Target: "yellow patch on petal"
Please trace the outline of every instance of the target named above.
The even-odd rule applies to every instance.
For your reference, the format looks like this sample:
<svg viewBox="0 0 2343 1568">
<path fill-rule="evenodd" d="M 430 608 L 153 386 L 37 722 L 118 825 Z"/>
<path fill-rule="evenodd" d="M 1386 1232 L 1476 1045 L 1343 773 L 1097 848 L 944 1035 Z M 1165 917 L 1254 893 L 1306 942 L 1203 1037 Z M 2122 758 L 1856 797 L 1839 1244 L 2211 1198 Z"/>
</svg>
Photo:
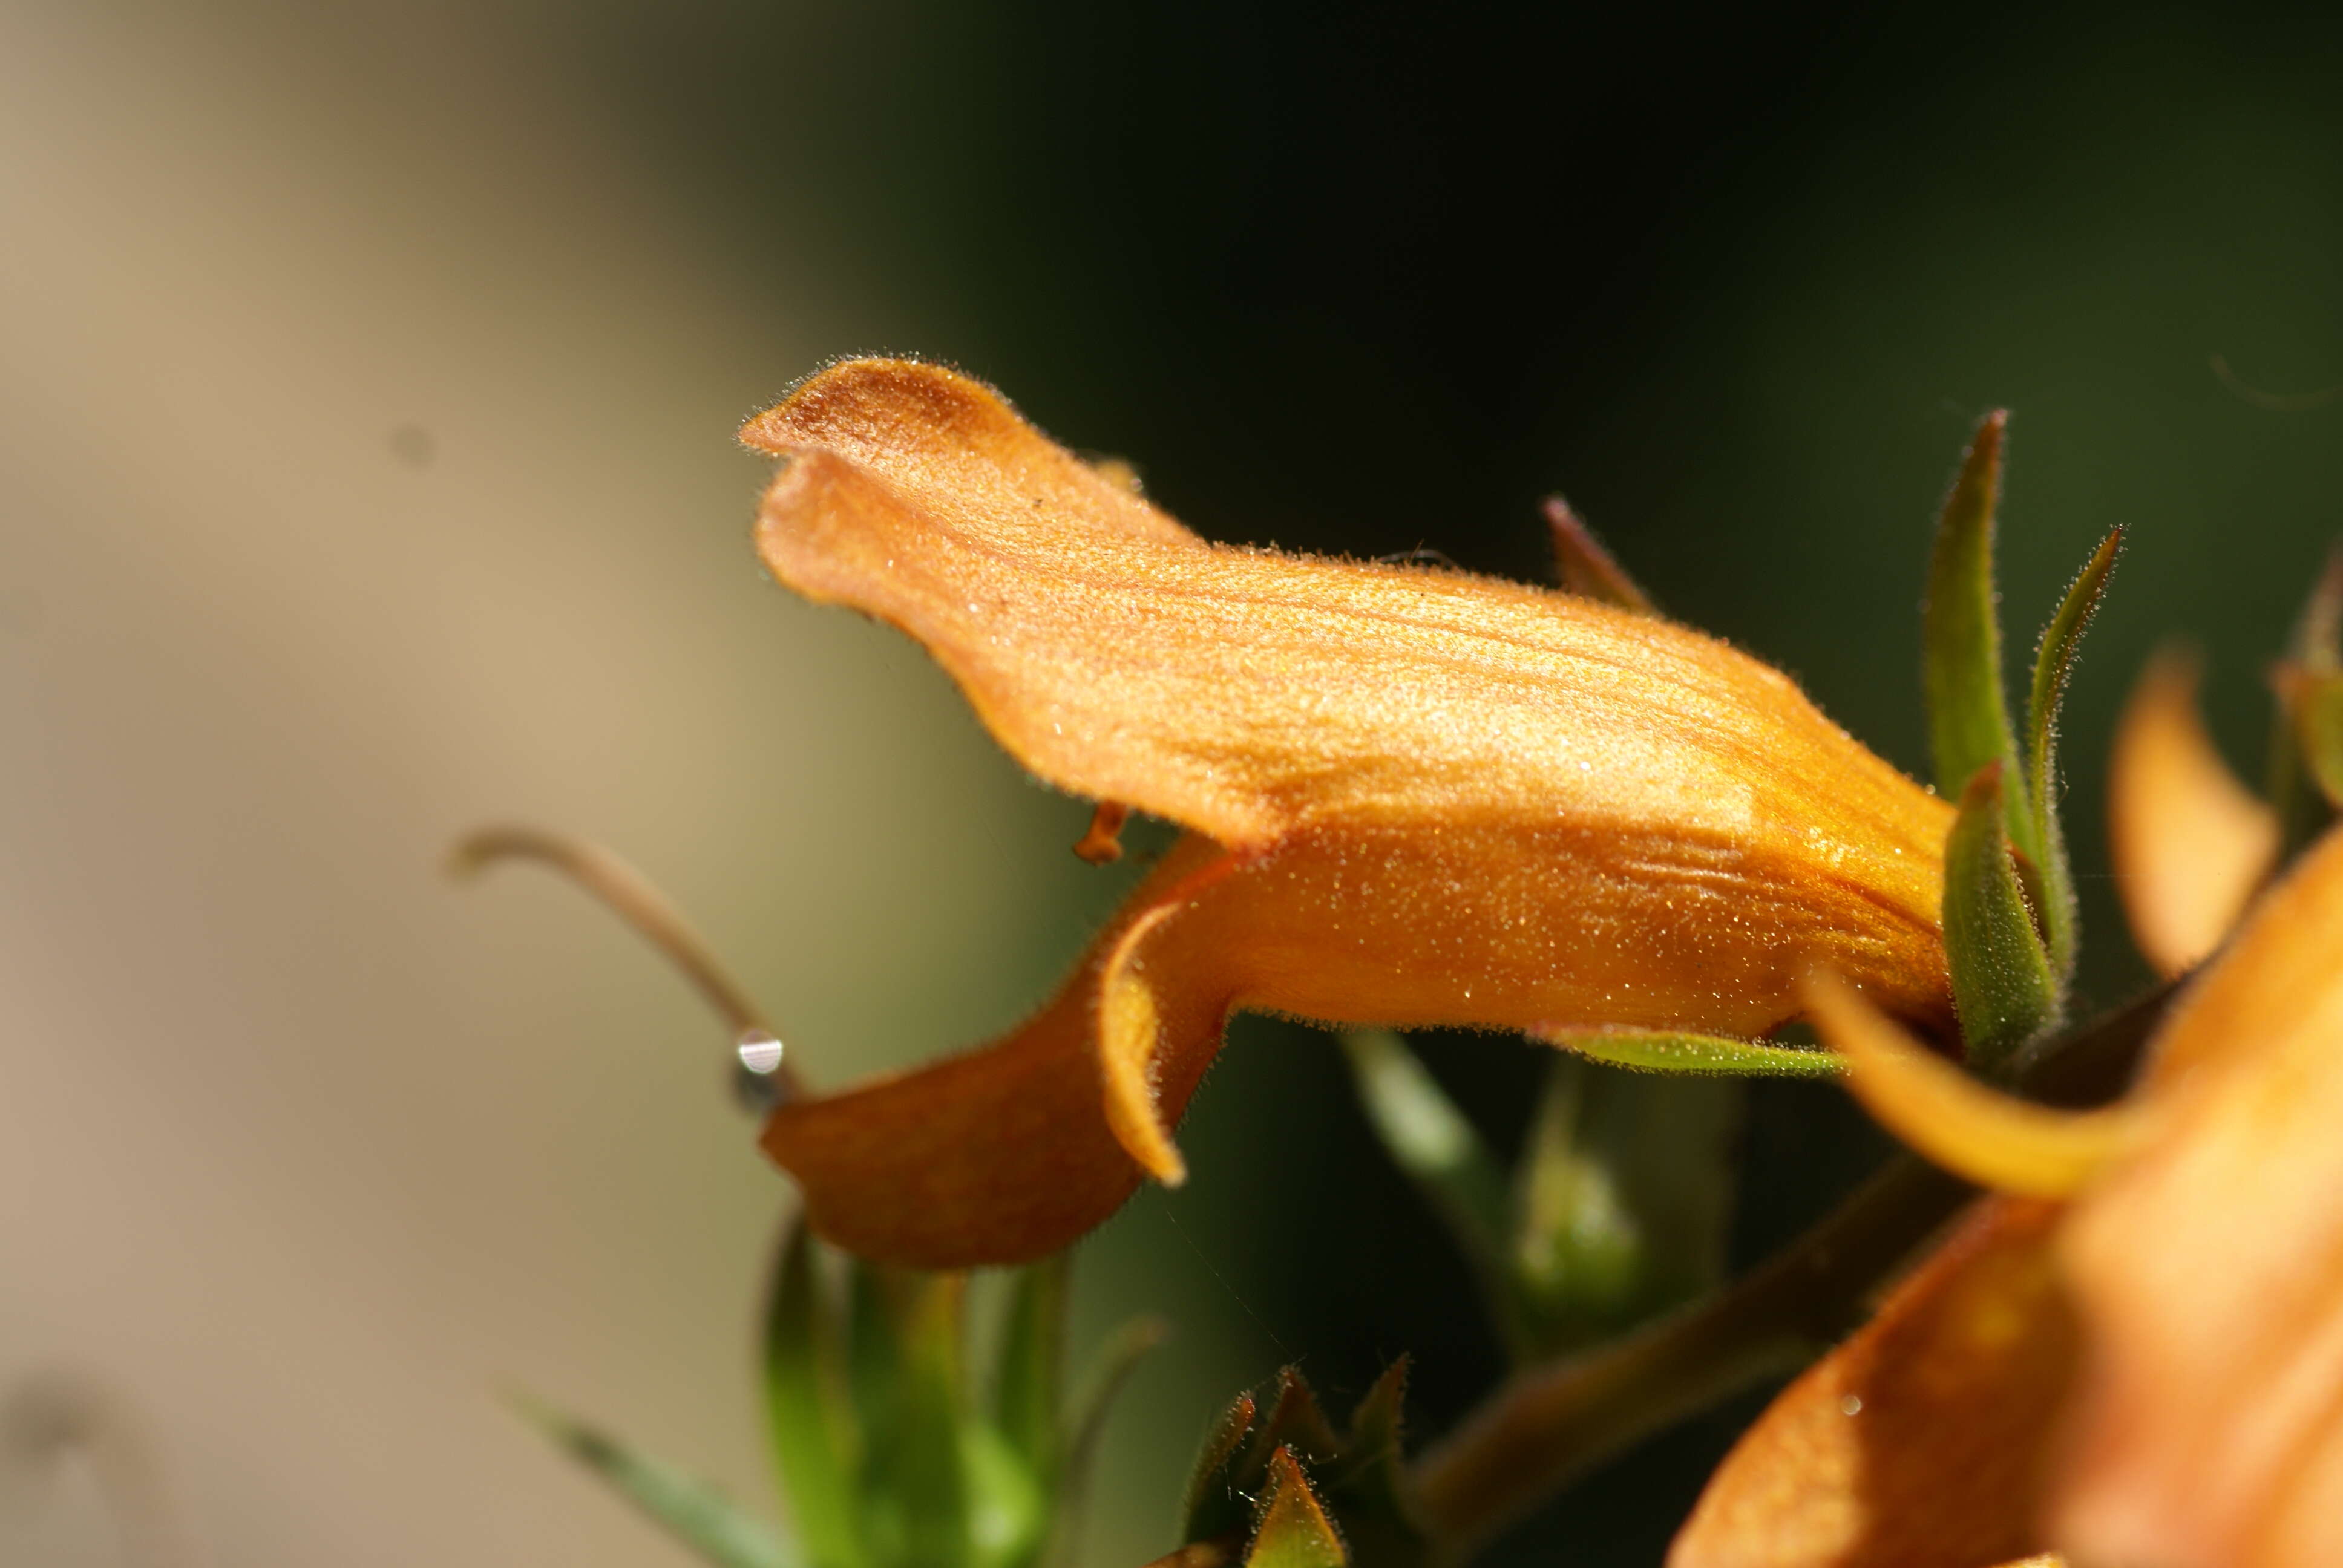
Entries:
<svg viewBox="0 0 2343 1568">
<path fill-rule="evenodd" d="M 1993 1090 L 1912 1039 L 1841 980 L 1817 974 L 1806 986 L 1810 1012 L 1825 1042 L 1848 1060 L 1847 1087 L 1880 1123 L 1919 1153 L 1956 1174 L 2003 1191 L 2043 1197 L 2068 1197 L 2148 1137 L 2151 1111 L 2139 1105 L 2097 1111 L 2060 1111 Z"/>
<path fill-rule="evenodd" d="M 1951 1238 L 1889 1296 L 1874 1319 L 1791 1384 L 1745 1434 L 1714 1475 L 1668 1555 L 1669 1568 L 1976 1568 L 2038 1550 L 2046 1543 L 2035 1517 L 2045 1477 L 2046 1436 L 2075 1362 L 2077 1335 L 2052 1268 L 2052 1229 L 2059 1210 L 2050 1204 L 1996 1198 L 1975 1206 Z"/>
<path fill-rule="evenodd" d="M 1238 869 L 1238 859 L 1223 853 L 1182 877 L 1133 920 L 1108 950 L 1099 981 L 1098 1056 L 1108 1127 L 1127 1152 L 1154 1179 L 1172 1187 L 1185 1182 L 1186 1165 L 1158 1111 L 1158 1076 L 1164 1051 L 1164 1015 L 1147 966 L 1151 940 L 1161 929 L 1192 908 L 1197 899 Z"/>
<path fill-rule="evenodd" d="M 2187 971 L 2217 949 L 2275 862 L 2280 834 L 2275 813 L 2237 780 L 2204 727 L 2197 707 L 2197 669 L 2192 659 L 2168 649 L 2150 660 L 2118 723 L 2110 765 L 2109 831 L 2118 894 L 2137 943 L 2152 966 L 2167 978 Z"/>
</svg>

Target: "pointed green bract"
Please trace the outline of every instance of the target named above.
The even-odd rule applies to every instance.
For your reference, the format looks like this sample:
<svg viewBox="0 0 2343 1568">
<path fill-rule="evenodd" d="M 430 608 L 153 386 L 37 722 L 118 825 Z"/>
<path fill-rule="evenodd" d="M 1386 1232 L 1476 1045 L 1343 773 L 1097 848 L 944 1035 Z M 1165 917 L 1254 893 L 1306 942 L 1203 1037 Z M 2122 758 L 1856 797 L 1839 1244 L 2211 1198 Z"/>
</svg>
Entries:
<svg viewBox="0 0 2343 1568">
<path fill-rule="evenodd" d="M 1981 768 L 1964 791 L 1946 848 L 1943 920 L 1951 980 L 1968 1062 L 1982 1072 L 1996 1073 L 2030 1039 L 2058 1021 L 2062 992 L 2026 898 L 2005 831 L 2003 770 L 1998 763 Z"/>
<path fill-rule="evenodd" d="M 1247 1568 L 1348 1568 L 1350 1561 L 1338 1533 L 1322 1507 L 1291 1448 L 1280 1447 L 1268 1463 L 1268 1483 L 1255 1524 L 1253 1540 L 1244 1561 Z"/>
<path fill-rule="evenodd" d="M 1565 591 L 1644 614 L 1657 614 L 1654 603 L 1563 498 L 1553 495 L 1543 503 L 1554 553 L 1557 575 Z"/>
<path fill-rule="evenodd" d="M 1932 754 L 1937 789 L 1956 798 L 1979 768 L 1998 761 L 2016 770 L 2016 747 L 2005 703 L 1993 554 L 2006 411 L 1995 410 L 1980 422 L 1941 513 L 1932 553 L 1924 613 L 1924 675 Z M 2011 834 L 2031 854 L 2030 824 L 2021 829 L 2019 801 L 2010 800 Z"/>
<path fill-rule="evenodd" d="M 598 1429 L 530 1398 L 518 1393 L 510 1400 L 517 1411 L 559 1447 L 592 1471 L 703 1560 L 718 1568 L 797 1568 L 801 1560 L 765 1523 L 748 1513 L 708 1483 L 641 1454 Z"/>
<path fill-rule="evenodd" d="M 1837 1076 L 1844 1068 L 1835 1054 L 1825 1050 L 1673 1030 L 1607 1027 L 1586 1029 L 1553 1029 L 1537 1030 L 1537 1038 L 1590 1060 L 1640 1072 L 1720 1076 L 1824 1078 Z"/>
<path fill-rule="evenodd" d="M 1214 1420 L 1199 1448 L 1182 1498 L 1182 1543 L 1213 1539 L 1243 1528 L 1246 1519 L 1237 1497 L 1235 1467 L 1245 1440 L 1254 1425 L 1257 1411 L 1255 1397 L 1249 1392 L 1239 1394 Z"/>
<path fill-rule="evenodd" d="M 2056 729 L 2059 709 L 2079 641 L 2096 612 L 2121 548 L 2123 529 L 2111 529 L 2068 588 L 2041 639 L 2033 673 L 2028 707 L 2026 768 L 2026 809 L 2039 850 L 2041 925 L 2052 967 L 2062 986 L 2072 975 L 2077 944 L 2077 910 L 2070 863 L 2057 811 Z"/>
<path fill-rule="evenodd" d="M 1182 1553 L 1159 1560 L 1163 1564 L 1226 1563 L 1242 1550 L 1246 1563 L 1352 1564 L 1358 1568 L 1428 1568 L 1434 1557 L 1413 1505 L 1401 1443 L 1406 1362 L 1391 1365 L 1354 1410 L 1346 1432 L 1337 1438 L 1303 1377 L 1292 1366 L 1281 1372 L 1277 1399 L 1260 1420 L 1252 1395 L 1242 1395 L 1215 1420 L 1200 1452 L 1187 1491 Z"/>
<path fill-rule="evenodd" d="M 1403 1418 L 1408 1361 L 1403 1357 L 1391 1364 L 1354 1410 L 1340 1458 L 1320 1471 L 1319 1487 L 1328 1510 L 1338 1523 L 1352 1562 L 1359 1568 L 1423 1568 L 1430 1559 L 1429 1543 L 1409 1502 L 1403 1451 Z"/>
<path fill-rule="evenodd" d="M 842 1324 L 817 1274 L 811 1237 L 799 1221 L 789 1221 L 769 1291 L 763 1343 L 763 1368 L 769 1437 L 800 1543 L 815 1568 L 869 1568 L 856 1507 L 855 1474 L 860 1448 L 859 1426 L 846 1386 Z"/>
<path fill-rule="evenodd" d="M 1288 1447 L 1302 1459 L 1313 1462 L 1332 1457 L 1339 1450 L 1340 1441 L 1309 1383 L 1296 1366 L 1289 1365 L 1279 1371 L 1277 1393 L 1245 1451 L 1237 1462 L 1239 1473 L 1259 1473 L 1276 1450 Z"/>
</svg>

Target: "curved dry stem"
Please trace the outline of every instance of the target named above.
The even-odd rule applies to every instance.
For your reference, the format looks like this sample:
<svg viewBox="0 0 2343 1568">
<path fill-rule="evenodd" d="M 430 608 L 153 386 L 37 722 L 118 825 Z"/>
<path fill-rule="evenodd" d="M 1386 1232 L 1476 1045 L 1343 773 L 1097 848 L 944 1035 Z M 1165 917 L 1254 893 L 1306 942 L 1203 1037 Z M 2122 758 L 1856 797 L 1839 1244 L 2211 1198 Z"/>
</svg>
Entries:
<svg viewBox="0 0 2343 1568">
<path fill-rule="evenodd" d="M 532 859 L 561 872 L 611 910 L 669 959 L 737 1036 L 755 1031 L 775 1033 L 765 1013 L 718 960 L 709 946 L 673 903 L 639 870 L 613 852 L 590 841 L 526 826 L 497 825 L 477 830 L 459 840 L 449 852 L 447 869 L 456 878 L 470 878 L 500 859 Z M 783 1099 L 798 1099 L 805 1087 L 786 1056 L 769 1080 Z"/>
<path fill-rule="evenodd" d="M 1515 1372 L 1412 1467 L 1412 1484 L 1424 1521 L 1449 1561 L 1459 1561 L 1588 1471 L 1642 1439 L 1766 1379 L 1792 1372 L 1841 1337 L 1859 1319 L 1863 1300 L 1967 1198 L 1973 1189 L 1908 1155 L 1899 1156 L 1791 1245 L 1723 1290 L 1590 1352 Z M 2119 1091 L 2174 992 L 2170 985 L 2055 1041 L 2020 1067 L 2019 1080 L 2027 1090 L 2051 1104 L 2095 1104 Z"/>
</svg>

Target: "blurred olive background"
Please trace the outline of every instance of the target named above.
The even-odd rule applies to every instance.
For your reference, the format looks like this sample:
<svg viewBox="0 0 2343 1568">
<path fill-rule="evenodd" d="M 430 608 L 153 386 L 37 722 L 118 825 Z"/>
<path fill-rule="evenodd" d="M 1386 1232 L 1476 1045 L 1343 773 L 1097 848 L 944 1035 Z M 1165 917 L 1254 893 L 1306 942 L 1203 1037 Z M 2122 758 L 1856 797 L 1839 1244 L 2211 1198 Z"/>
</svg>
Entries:
<svg viewBox="0 0 2343 1568">
<path fill-rule="evenodd" d="M 1794 670 L 1836 719 L 1917 772 L 1916 609 L 1931 512 L 1975 417 L 2015 408 L 2003 576 L 2016 653 L 2107 526 L 2133 534 L 2075 690 L 2067 739 L 2096 998 L 2137 982 L 2105 878 L 2098 762 L 2125 684 L 2159 637 L 2202 644 L 2220 733 L 2250 772 L 2261 741 L 2261 669 L 2341 520 L 2343 403 L 2300 397 L 2343 382 L 2343 24 L 2308 8 L 1534 8 L 1473 16 L 1393 6 L 877 3 L 81 6 L 15 0 L 0 15 L 0 1390 L 58 1375 L 106 1391 L 163 1476 L 154 1524 L 206 1563 L 677 1563 L 680 1553 L 518 1426 L 495 1395 L 528 1386 L 763 1500 L 750 1327 L 769 1242 L 790 1200 L 721 1092 L 726 1043 L 672 977 L 575 894 L 524 869 L 459 893 L 435 872 L 447 839 L 487 818 L 584 831 L 633 857 L 692 911 L 830 1083 L 1002 1029 L 1044 991 L 1123 882 L 1068 855 L 1086 809 L 1028 785 L 902 639 L 771 588 L 745 546 L 760 466 L 729 447 L 733 425 L 829 355 L 884 348 L 946 357 L 997 382 L 1070 445 L 1133 457 L 1160 501 L 1212 537 L 1369 555 L 1427 546 L 1480 570 L 1544 575 L 1538 496 L 1565 490 L 1667 607 Z M 1084 1251 L 1081 1335 L 1142 1308 L 1179 1323 L 1112 1425 L 1090 1560 L 1114 1568 L 1164 1549 L 1185 1456 L 1212 1406 L 1297 1356 L 1341 1406 L 1395 1352 L 1417 1353 L 1419 1432 L 1453 1419 L 1497 1368 L 1460 1267 L 1369 1143 L 1322 1036 L 1244 1022 L 1184 1133 L 1197 1181 L 1140 1199 Z M 1748 1404 L 1648 1444 L 1508 1543 L 1518 1561 L 1651 1563 Z M 1772 1089 L 1752 1101 L 1736 1254 L 1762 1253 L 1881 1149 L 1830 1091 Z M 86 1474 L 13 1458 L 0 1480 L 0 1562 L 109 1563 L 120 1548 Z M 1421 1042 L 1497 1138 L 1517 1137 L 1539 1061 L 1511 1040 Z"/>
</svg>

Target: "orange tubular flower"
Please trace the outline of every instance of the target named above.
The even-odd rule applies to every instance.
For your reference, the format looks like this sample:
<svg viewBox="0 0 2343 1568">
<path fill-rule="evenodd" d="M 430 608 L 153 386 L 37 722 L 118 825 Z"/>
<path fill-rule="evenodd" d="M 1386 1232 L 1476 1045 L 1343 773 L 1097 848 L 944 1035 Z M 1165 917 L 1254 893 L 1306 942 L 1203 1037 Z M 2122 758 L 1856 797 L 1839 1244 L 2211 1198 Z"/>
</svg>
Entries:
<svg viewBox="0 0 2343 1568">
<path fill-rule="evenodd" d="M 1042 1012 L 992 1046 L 845 1093 L 782 1106 L 764 1145 L 801 1182 L 815 1228 L 860 1254 L 932 1267 L 1019 1260 L 1054 1251 L 1109 1215 L 1146 1173 L 1176 1183 L 1184 1168 L 1169 1134 L 1240 1007 L 1333 1021 L 1544 1030 L 1609 1024 L 1758 1036 L 1796 1015 L 1802 968 L 1825 961 L 1891 1012 L 1936 1029 L 1950 1018 L 1938 910 L 1949 809 L 1833 726 L 1783 675 L 1693 629 L 1590 600 L 1455 572 L 1312 558 L 1212 545 L 1036 431 L 984 385 L 929 364 L 869 359 L 826 369 L 743 428 L 744 444 L 785 460 L 760 508 L 756 543 L 776 578 L 812 599 L 847 604 L 908 631 L 953 676 L 997 740 L 1049 785 L 1188 828 Z"/>
<path fill-rule="evenodd" d="M 2266 898 L 2173 1008 L 2134 1096 L 2112 1111 L 2065 1114 L 2006 1099 L 1927 1052 L 1844 986 L 1819 985 L 1810 999 L 1824 1036 L 1850 1059 L 1850 1085 L 1881 1120 L 1936 1161 L 1988 1186 L 2069 1201 L 2045 1241 L 2041 1206 L 1996 1199 L 1861 1332 L 1784 1394 L 1719 1473 L 1672 1558 L 1673 1566 L 1959 1563 L 1958 1554 L 1906 1550 L 1913 1518 L 1959 1522 L 1943 1541 L 2058 1548 L 2077 1563 L 2140 1568 L 2319 1568 L 2343 1562 L 2343 831 L 2330 831 Z M 1791 1442 L 1822 1423 L 1827 1400 L 1850 1394 L 1866 1408 L 1881 1378 L 1904 1397 L 1925 1386 L 1924 1416 L 1865 1435 L 1856 1415 L 1837 1436 L 1837 1468 L 1799 1465 Z M 1972 1483 L 1981 1442 L 2015 1483 L 1980 1493 Z M 2045 1252 L 2057 1262 L 2058 1292 L 2016 1288 Z M 1833 1553 L 1796 1549 L 1819 1520 L 1847 1547 Z M 2073 1379 L 2059 1421 L 2046 1420 L 2043 1393 Z M 1961 1368 L 1960 1380 L 1932 1380 L 1929 1366 Z M 1885 1341 L 1899 1343 L 1903 1371 L 1882 1357 Z"/>
</svg>

